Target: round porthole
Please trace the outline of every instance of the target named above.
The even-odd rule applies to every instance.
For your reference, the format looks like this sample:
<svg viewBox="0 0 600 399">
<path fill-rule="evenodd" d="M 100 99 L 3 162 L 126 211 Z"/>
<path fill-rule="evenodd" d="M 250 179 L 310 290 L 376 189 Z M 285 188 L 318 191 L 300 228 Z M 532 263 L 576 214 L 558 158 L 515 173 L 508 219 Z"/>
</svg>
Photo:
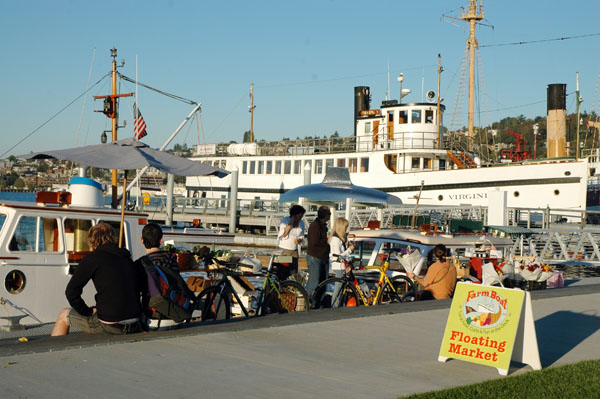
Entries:
<svg viewBox="0 0 600 399">
<path fill-rule="evenodd" d="M 17 294 L 23 291 L 25 287 L 26 283 L 26 279 L 24 273 L 19 270 L 12 270 L 6 275 L 5 280 L 5 287 L 8 292 L 12 294 Z"/>
<path fill-rule="evenodd" d="M 565 176 L 570 176 L 571 174 L 571 172 L 570 171 L 566 171 L 564 172 Z"/>
<path fill-rule="evenodd" d="M 554 190 L 554 195 L 557 196 L 560 194 L 560 191 L 557 189 Z"/>
<path fill-rule="evenodd" d="M 519 197 L 520 193 L 517 191 L 516 191 L 513 193 L 514 197 Z"/>
<path fill-rule="evenodd" d="M 442 201 L 443 199 L 443 195 L 439 195 L 438 198 L 439 201 Z"/>
</svg>

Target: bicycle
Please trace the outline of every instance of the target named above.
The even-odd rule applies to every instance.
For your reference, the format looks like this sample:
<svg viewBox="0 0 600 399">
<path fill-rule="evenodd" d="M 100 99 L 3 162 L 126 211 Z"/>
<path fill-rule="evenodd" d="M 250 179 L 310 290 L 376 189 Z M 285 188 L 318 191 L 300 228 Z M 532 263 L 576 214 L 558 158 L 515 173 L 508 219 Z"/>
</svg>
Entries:
<svg viewBox="0 0 600 399">
<path fill-rule="evenodd" d="M 262 288 L 255 302 L 253 296 L 250 308 L 255 309 L 255 315 L 260 316 L 272 313 L 285 313 L 310 310 L 310 300 L 304 288 L 297 282 L 290 280 L 280 281 L 277 275 L 279 267 L 283 267 L 277 256 L 272 255 L 265 276 Z M 233 299 L 239 305 L 244 316 L 250 317 L 250 312 L 246 307 L 231 283 L 230 277 L 240 276 L 245 274 L 234 269 L 236 264 L 214 260 L 220 267 L 217 271 L 223 275 L 215 284 L 203 290 L 198 296 L 196 309 L 201 311 L 201 321 L 229 319 L 233 316 L 231 310 Z"/>
<path fill-rule="evenodd" d="M 362 305 L 371 306 L 396 302 L 404 302 L 403 295 L 408 292 L 416 292 L 414 282 L 406 276 L 400 275 L 389 278 L 387 274 L 389 263 L 386 259 L 381 266 L 367 266 L 353 267 L 354 259 L 338 256 L 337 260 L 344 265 L 344 277 L 330 277 L 318 285 L 313 294 L 312 301 L 313 308 L 345 307 Z M 375 270 L 379 272 L 379 277 L 374 282 L 376 288 L 372 291 L 366 282 L 361 282 L 354 274 L 353 270 Z"/>
</svg>

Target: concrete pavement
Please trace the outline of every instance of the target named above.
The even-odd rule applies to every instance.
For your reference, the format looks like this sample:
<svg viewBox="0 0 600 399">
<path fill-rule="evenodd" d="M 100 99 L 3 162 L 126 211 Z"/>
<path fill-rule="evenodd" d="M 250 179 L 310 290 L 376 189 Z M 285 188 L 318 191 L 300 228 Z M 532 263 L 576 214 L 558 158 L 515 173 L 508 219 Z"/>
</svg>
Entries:
<svg viewBox="0 0 600 399">
<path fill-rule="evenodd" d="M 110 337 L 76 334 L 59 338 L 41 337 L 21 344 L 12 339 L 0 341 L 1 392 L 3 398 L 104 398 L 108 397 L 189 398 L 259 398 L 272 397 L 307 398 L 345 397 L 358 398 L 392 398 L 402 395 L 464 385 L 501 377 L 496 369 L 455 360 L 440 364 L 437 359 L 451 301 L 430 301 L 426 302 L 320 311 L 191 326 L 177 330 L 154 332 L 121 337 Z M 600 359 L 600 284 L 532 292 L 532 303 L 541 360 L 544 368 L 591 359 Z M 509 375 L 530 371 L 530 367 L 512 363 Z"/>
</svg>

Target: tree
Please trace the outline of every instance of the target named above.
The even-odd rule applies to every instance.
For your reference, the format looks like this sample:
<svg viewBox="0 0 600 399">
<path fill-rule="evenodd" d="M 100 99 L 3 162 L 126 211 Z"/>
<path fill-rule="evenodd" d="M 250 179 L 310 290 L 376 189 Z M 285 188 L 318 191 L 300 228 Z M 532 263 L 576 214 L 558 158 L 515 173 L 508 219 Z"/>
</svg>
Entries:
<svg viewBox="0 0 600 399">
<path fill-rule="evenodd" d="M 250 131 L 245 131 L 243 135 L 243 143 L 249 143 L 250 141 Z"/>
<path fill-rule="evenodd" d="M 15 182 L 14 185 L 15 188 L 20 189 L 24 188 L 25 186 L 25 181 L 20 177 L 18 177 Z"/>
<path fill-rule="evenodd" d="M 10 155 L 7 159 L 9 160 L 7 161 L 14 162 L 18 159 L 13 155 Z"/>
</svg>

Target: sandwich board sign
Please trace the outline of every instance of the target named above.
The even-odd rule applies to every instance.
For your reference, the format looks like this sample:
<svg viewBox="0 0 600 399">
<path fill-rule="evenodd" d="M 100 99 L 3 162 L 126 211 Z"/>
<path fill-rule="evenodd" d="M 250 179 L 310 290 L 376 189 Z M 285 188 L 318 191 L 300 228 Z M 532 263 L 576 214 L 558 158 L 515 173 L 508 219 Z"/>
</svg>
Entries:
<svg viewBox="0 0 600 399">
<path fill-rule="evenodd" d="M 507 375 L 511 359 L 529 365 L 535 370 L 541 370 L 537 340 L 531 305 L 530 293 L 522 290 L 459 282 L 456 287 L 446 326 L 438 360 L 444 362 L 450 358 L 472 362 L 497 368 L 501 375 Z"/>
</svg>

